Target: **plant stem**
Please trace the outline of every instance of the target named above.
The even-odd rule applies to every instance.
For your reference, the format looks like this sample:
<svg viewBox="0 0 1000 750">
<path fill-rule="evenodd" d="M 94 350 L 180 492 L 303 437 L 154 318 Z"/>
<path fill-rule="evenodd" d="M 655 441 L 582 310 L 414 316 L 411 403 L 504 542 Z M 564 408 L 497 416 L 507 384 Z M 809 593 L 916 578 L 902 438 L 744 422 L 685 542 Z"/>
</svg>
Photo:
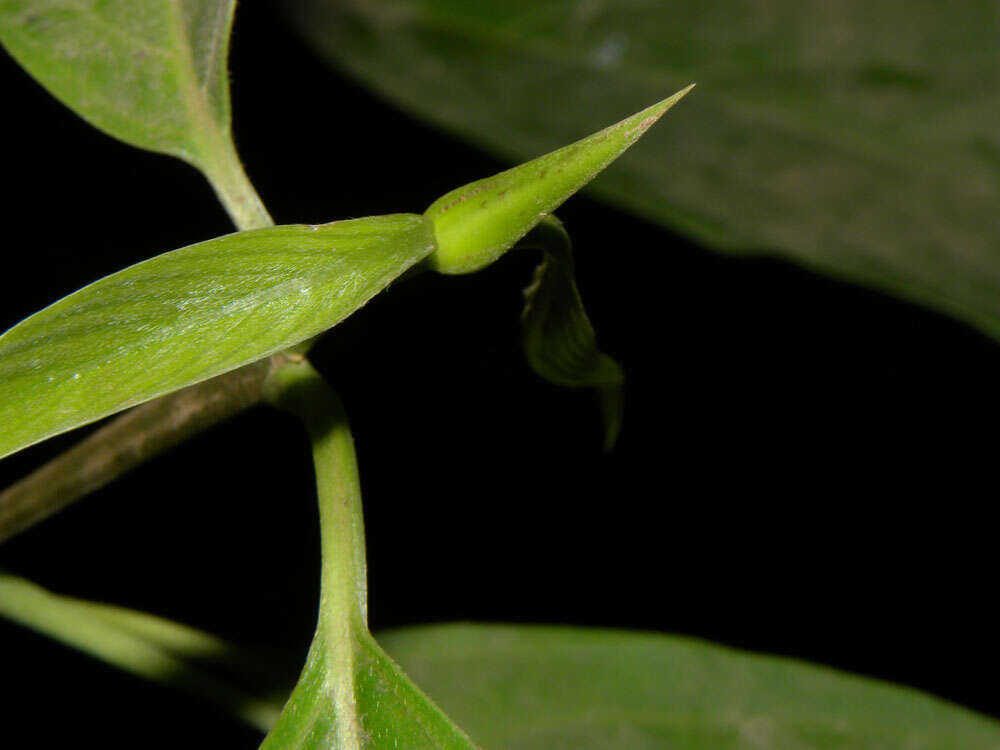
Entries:
<svg viewBox="0 0 1000 750">
<path fill-rule="evenodd" d="M 320 508 L 323 564 L 323 589 L 325 594 L 338 593 L 338 601 L 347 603 L 345 612 L 356 626 L 367 627 L 367 591 L 363 519 L 358 471 L 350 429 L 340 399 L 304 357 L 276 355 L 275 362 L 264 387 L 264 396 L 270 402 L 294 414 L 304 422 L 312 443 Z"/>
<path fill-rule="evenodd" d="M 367 632 L 367 586 L 364 529 L 359 477 L 351 432 L 339 398 L 304 357 L 293 356 L 277 361 L 265 387 L 268 400 L 298 416 L 306 426 L 312 445 L 319 504 L 322 560 L 321 589 L 317 634 L 309 661 L 323 657 L 327 688 L 332 695 L 336 720 L 336 748 L 358 748 L 361 744 L 361 725 L 355 697 L 354 676 L 358 634 Z"/>
<path fill-rule="evenodd" d="M 263 385 L 271 364 L 263 360 L 138 406 L 117 417 L 76 445 L 0 493 L 0 543 L 27 529 L 148 460 L 204 430 L 248 408 L 261 400 Z"/>
<path fill-rule="evenodd" d="M 215 192 L 236 226 L 241 231 L 273 226 L 274 222 L 246 174 L 231 139 L 226 136 L 213 152 L 219 154 L 218 158 L 204 165 L 204 171 Z"/>
</svg>

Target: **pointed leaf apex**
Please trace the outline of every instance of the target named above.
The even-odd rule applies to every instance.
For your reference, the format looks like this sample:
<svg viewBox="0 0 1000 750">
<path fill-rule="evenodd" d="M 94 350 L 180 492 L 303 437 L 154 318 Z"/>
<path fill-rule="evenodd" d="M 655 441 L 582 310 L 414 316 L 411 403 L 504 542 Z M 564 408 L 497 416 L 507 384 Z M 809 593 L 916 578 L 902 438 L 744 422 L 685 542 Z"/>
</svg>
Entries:
<svg viewBox="0 0 1000 750">
<path fill-rule="evenodd" d="M 694 83 L 691 84 L 658 103 L 651 106 L 629 119 L 640 119 L 640 130 L 638 135 L 641 135 L 664 114 L 692 90 L 697 85 Z"/>
<path fill-rule="evenodd" d="M 621 130 L 625 131 L 626 149 L 635 142 L 673 106 L 697 85 L 692 83 L 685 88 L 680 90 L 669 97 L 602 131 L 598 135 Z"/>
<path fill-rule="evenodd" d="M 465 185 L 442 196 L 427 209 L 424 215 L 433 222 L 438 248 L 427 260 L 429 265 L 440 272 L 450 274 L 470 273 L 488 266 L 509 249 L 539 222 L 623 153 L 664 113 L 690 90 L 691 85 L 664 100 L 586 138 L 494 176 Z"/>
</svg>

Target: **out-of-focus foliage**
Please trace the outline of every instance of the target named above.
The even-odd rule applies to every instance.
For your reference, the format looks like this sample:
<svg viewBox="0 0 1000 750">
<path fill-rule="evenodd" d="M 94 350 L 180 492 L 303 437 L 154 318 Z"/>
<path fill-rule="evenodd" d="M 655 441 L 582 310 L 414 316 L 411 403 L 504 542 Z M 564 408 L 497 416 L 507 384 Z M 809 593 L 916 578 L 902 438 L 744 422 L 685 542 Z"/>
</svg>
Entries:
<svg viewBox="0 0 1000 750">
<path fill-rule="evenodd" d="M 652 749 L 809 748 L 924 749 L 995 748 L 1000 740 L 1000 729 L 995 722 L 916 691 L 781 658 L 749 654 L 691 639 L 651 634 L 585 629 L 463 624 L 410 628 L 380 634 L 380 642 L 402 666 L 483 748 Z"/>
<path fill-rule="evenodd" d="M 48 591 L 26 580 L 0 571 L 0 615 L 138 676 L 188 692 L 213 703 L 265 732 L 277 718 L 288 690 L 274 659 L 249 648 L 241 648 L 196 629 L 136 610 L 59 595 Z"/>
<path fill-rule="evenodd" d="M 617 169 L 593 183 L 596 193 L 643 216 L 687 232 L 719 249 L 777 253 L 822 271 L 875 285 L 935 306 L 1000 336 L 1000 81 L 1000 7 L 984 0 L 942 6 L 936 2 L 732 2 L 696 0 L 667 4 L 653 0 L 540 0 L 530 3 L 501 0 L 298 0 L 293 15 L 306 36 L 335 62 L 404 106 L 515 161 L 540 153 L 695 80 L 699 86 L 680 116 L 665 123 L 640 153 L 626 154 Z"/>
</svg>

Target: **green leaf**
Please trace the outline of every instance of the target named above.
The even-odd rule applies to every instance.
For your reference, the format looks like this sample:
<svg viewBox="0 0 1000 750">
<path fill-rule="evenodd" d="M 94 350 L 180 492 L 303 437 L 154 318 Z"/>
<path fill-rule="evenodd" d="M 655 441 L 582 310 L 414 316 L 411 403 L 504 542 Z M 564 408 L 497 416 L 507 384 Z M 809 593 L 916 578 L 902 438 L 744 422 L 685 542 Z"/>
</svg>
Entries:
<svg viewBox="0 0 1000 750">
<path fill-rule="evenodd" d="M 112 0 L 100 3 L 71 0 L 0 0 L 0 41 L 13 57 L 53 95 L 99 129 L 131 145 L 179 157 L 205 172 L 241 228 L 271 224 L 270 219 L 253 190 L 248 188 L 230 137 L 230 100 L 226 60 L 234 7 L 234 0 Z"/>
<path fill-rule="evenodd" d="M 198 630 L 151 615 L 119 607 L 56 595 L 26 580 L 0 572 L 0 615 L 138 676 L 182 690 L 215 704 L 263 731 L 272 726 L 280 711 L 281 701 L 287 693 L 264 666 L 263 654 L 247 649 L 240 649 Z"/>
<path fill-rule="evenodd" d="M 345 750 L 359 746 L 371 750 L 405 748 L 470 750 L 476 747 L 462 730 L 455 725 L 382 649 L 366 629 L 355 633 L 350 647 L 352 651 L 351 680 L 353 704 L 338 695 L 332 685 L 331 674 L 342 669 L 323 630 L 318 630 L 300 681 L 288 702 L 280 719 L 261 747 L 265 750 L 283 750 L 287 748 Z"/>
<path fill-rule="evenodd" d="M 173 155 L 197 165 L 212 157 L 211 150 L 221 134 L 229 134 L 230 110 L 226 57 L 234 7 L 233 0 L 156 0 L 138 3 L 126 0 L 99 3 L 64 0 L 1 0 L 0 5 L 0 38 L 13 57 L 57 98 L 101 130 L 134 146 Z"/>
<path fill-rule="evenodd" d="M 617 363 L 597 347 L 595 332 L 586 313 L 576 285 L 569 237 L 562 224 L 555 216 L 546 216 L 522 242 L 521 246 L 538 248 L 545 252 L 545 259 L 536 269 L 533 282 L 525 291 L 525 306 L 522 316 L 525 355 L 533 370 L 549 382 L 568 387 L 593 387 L 598 390 L 605 423 L 605 450 L 611 450 L 620 429 L 623 407 L 623 372 Z"/>
<path fill-rule="evenodd" d="M 833 3 L 772 2 L 735 4 L 721 0 L 699 0 L 665 5 L 645 0 L 621 0 L 611 3 L 545 0 L 530 3 L 454 0 L 297 0 L 295 17 L 304 34 L 336 63 L 405 107 L 516 162 L 550 149 L 690 81 L 698 81 L 698 93 L 637 152 L 630 153 L 592 186 L 596 194 L 643 216 L 687 232 L 720 249 L 774 253 L 833 275 L 873 285 L 941 309 L 1000 337 L 1000 92 L 1000 17 L 989 0 L 950 4 L 945 12 L 936 0 L 916 0 L 905 5 L 849 0 Z"/>
<path fill-rule="evenodd" d="M 0 336 L 0 457 L 50 436 L 259 359 L 303 341 L 340 322 L 435 248 L 430 226 L 421 216 L 401 214 L 316 225 L 292 225 L 237 233 L 169 252 L 104 278 L 33 315 Z"/>
<path fill-rule="evenodd" d="M 445 274 L 462 274 L 477 271 L 492 263 L 516 244 L 543 249 L 547 256 L 526 293 L 527 301 L 523 317 L 525 351 L 530 365 L 543 378 L 564 386 L 597 387 L 605 420 L 605 448 L 611 450 L 620 429 L 623 399 L 621 368 L 597 348 L 595 335 L 576 288 L 568 235 L 551 212 L 634 144 L 661 116 L 693 88 L 693 84 L 666 99 L 588 137 L 496 175 L 460 187 L 439 198 L 424 212 L 433 225 L 438 249 L 425 261 L 427 266 Z"/>
<path fill-rule="evenodd" d="M 590 136 L 501 173 L 469 184 L 448 193 L 434 202 L 424 214 L 433 221 L 439 248 L 429 260 L 429 265 L 442 273 L 457 274 L 472 272 L 489 265 L 509 249 L 545 216 L 554 210 L 629 148 L 654 123 L 694 86 L 689 86 L 670 97 Z"/>
<path fill-rule="evenodd" d="M 272 372 L 268 395 L 273 402 L 300 417 L 307 427 L 312 443 L 319 503 L 322 550 L 321 594 L 317 629 L 303 673 L 278 722 L 261 747 L 284 750 L 288 748 L 354 750 L 358 748 L 448 748 L 467 750 L 474 745 L 406 676 L 375 642 L 367 628 L 367 590 L 364 534 L 359 479 L 351 434 L 340 401 L 307 361 L 286 361 Z"/>
<path fill-rule="evenodd" d="M 1000 723 L 917 691 L 784 658 L 751 654 L 687 638 L 591 629 L 482 625 L 445 625 L 413 628 L 380 634 L 385 648 L 482 747 L 527 749 L 710 748 L 845 748 L 948 750 L 973 750 L 1000 747 Z"/>
</svg>

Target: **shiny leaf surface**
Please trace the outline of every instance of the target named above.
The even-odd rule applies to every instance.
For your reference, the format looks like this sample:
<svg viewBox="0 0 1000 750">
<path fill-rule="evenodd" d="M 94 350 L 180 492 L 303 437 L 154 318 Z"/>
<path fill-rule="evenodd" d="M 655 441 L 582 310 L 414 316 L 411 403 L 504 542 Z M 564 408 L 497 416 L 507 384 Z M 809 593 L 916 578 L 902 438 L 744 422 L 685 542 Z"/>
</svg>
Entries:
<svg viewBox="0 0 1000 750">
<path fill-rule="evenodd" d="M 0 457 L 55 434 L 267 356 L 312 337 L 344 319 L 435 248 L 430 228 L 421 216 L 401 214 L 316 225 L 292 225 L 236 233 L 160 255 L 95 282 L 17 324 L 0 338 Z"/>
</svg>

